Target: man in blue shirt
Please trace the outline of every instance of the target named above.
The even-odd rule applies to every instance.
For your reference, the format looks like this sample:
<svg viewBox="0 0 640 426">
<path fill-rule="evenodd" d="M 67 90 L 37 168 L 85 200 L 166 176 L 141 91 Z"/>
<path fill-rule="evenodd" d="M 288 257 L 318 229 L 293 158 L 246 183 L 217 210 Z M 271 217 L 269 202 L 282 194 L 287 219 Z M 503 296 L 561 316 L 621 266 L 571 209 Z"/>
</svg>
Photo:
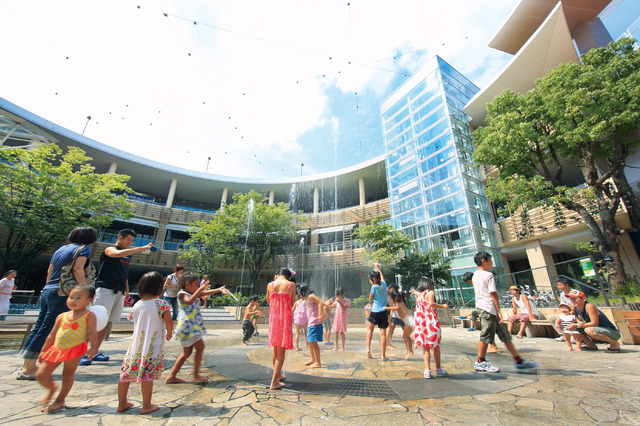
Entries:
<svg viewBox="0 0 640 426">
<path fill-rule="evenodd" d="M 378 263 L 374 264 L 375 270 L 369 274 L 369 280 L 372 285 L 368 300 L 372 301 L 372 308 L 371 313 L 368 318 L 366 340 L 367 354 L 367 358 L 372 358 L 371 351 L 371 343 L 374 329 L 377 325 L 380 330 L 381 348 L 381 361 L 389 360 L 386 356 L 387 339 L 386 338 L 386 330 L 388 327 L 388 311 L 384 309 L 387 302 L 387 285 L 384 279 Z"/>
</svg>

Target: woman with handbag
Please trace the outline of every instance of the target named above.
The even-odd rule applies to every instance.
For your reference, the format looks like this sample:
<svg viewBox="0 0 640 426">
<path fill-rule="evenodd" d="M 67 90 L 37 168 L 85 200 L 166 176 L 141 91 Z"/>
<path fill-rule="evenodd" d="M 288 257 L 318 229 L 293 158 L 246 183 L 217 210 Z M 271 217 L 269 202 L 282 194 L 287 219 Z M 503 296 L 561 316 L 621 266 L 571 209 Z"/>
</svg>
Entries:
<svg viewBox="0 0 640 426">
<path fill-rule="evenodd" d="M 97 233 L 93 227 L 76 227 L 68 236 L 69 244 L 62 246 L 53 254 L 48 269 L 46 282 L 40 297 L 40 313 L 31 332 L 20 351 L 20 356 L 25 360 L 22 369 L 17 376 L 17 380 L 35 380 L 35 374 L 37 369 L 36 362 L 46 339 L 55 324 L 56 319 L 60 314 L 69 310 L 66 304 L 68 293 L 74 283 L 78 285 L 88 284 L 85 275 L 90 265 L 90 257 L 91 251 L 89 245 L 94 243 L 97 239 Z M 65 273 L 70 276 L 64 277 Z"/>
</svg>

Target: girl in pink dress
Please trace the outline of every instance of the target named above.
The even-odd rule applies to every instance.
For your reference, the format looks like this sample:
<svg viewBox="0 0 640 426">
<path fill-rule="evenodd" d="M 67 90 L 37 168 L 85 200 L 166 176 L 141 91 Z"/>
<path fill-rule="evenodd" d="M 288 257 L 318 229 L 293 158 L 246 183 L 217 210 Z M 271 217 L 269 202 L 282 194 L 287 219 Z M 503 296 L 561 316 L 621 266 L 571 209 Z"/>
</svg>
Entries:
<svg viewBox="0 0 640 426">
<path fill-rule="evenodd" d="M 284 362 L 287 349 L 293 349 L 292 323 L 293 324 L 292 308 L 295 301 L 295 283 L 290 281 L 295 273 L 286 268 L 280 268 L 276 274 L 276 279 L 267 285 L 267 301 L 269 304 L 269 347 L 273 347 L 273 374 L 270 389 L 278 389 L 286 386 L 282 382 L 286 377 L 282 375 L 282 369 Z"/>
<path fill-rule="evenodd" d="M 444 377 L 448 375 L 447 371 L 441 367 L 440 347 L 441 337 L 441 332 L 440 325 L 436 310 L 439 308 L 448 309 L 448 305 L 435 303 L 434 284 L 432 280 L 424 276 L 420 279 L 418 287 L 414 292 L 416 296 L 414 340 L 414 348 L 423 348 L 423 356 L 425 364 L 424 377 L 427 379 L 434 377 Z M 435 374 L 432 375 L 431 364 L 431 355 L 432 351 L 436 367 Z"/>
<path fill-rule="evenodd" d="M 337 287 L 335 294 L 336 298 L 333 304 L 336 308 L 332 330 L 335 334 L 335 345 L 333 351 L 338 350 L 339 336 L 341 336 L 341 346 L 340 351 L 344 351 L 345 347 L 345 334 L 347 330 L 347 325 L 348 309 L 350 306 L 350 301 L 345 296 L 345 290 L 341 287 Z"/>
<path fill-rule="evenodd" d="M 297 285 L 296 287 L 299 299 L 295 303 L 293 309 L 293 321 L 296 327 L 295 346 L 296 351 L 300 351 L 299 341 L 301 334 L 305 339 L 305 343 L 307 347 L 309 345 L 306 341 L 307 317 L 306 310 L 306 301 L 300 297 L 299 290 L 298 291 L 299 286 Z"/>
</svg>

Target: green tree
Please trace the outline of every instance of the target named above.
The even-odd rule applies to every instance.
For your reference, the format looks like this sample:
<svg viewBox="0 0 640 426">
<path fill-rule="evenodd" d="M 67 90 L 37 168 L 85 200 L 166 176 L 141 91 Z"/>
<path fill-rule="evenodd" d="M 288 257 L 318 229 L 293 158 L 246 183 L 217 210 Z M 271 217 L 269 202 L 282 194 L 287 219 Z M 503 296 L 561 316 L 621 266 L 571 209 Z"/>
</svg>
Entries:
<svg viewBox="0 0 640 426">
<path fill-rule="evenodd" d="M 410 247 L 411 243 L 410 236 L 400 231 L 396 230 L 389 224 L 382 224 L 380 217 L 375 217 L 369 225 L 360 227 L 354 231 L 353 238 L 361 243 L 364 249 L 363 258 L 366 263 L 372 263 L 376 262 L 386 264 L 390 264 L 394 262 Z"/>
<path fill-rule="evenodd" d="M 412 288 L 416 288 L 421 277 L 424 276 L 433 279 L 437 286 L 445 286 L 451 278 L 450 268 L 452 259 L 450 258 L 443 260 L 443 250 L 433 250 L 423 254 L 414 252 L 397 261 L 395 267 L 391 268 L 393 275 L 402 275 L 403 288 L 407 289 Z"/>
<path fill-rule="evenodd" d="M 85 225 L 98 228 L 108 226 L 115 217 L 127 218 L 133 214 L 133 207 L 127 200 L 126 195 L 115 195 L 129 192 L 127 185 L 128 176 L 116 174 L 97 174 L 89 163 L 91 159 L 78 147 L 70 147 L 65 153 L 57 145 L 46 145 L 31 150 L 13 149 L 0 151 L 0 222 L 7 232 L 0 250 L 1 270 L 14 269 L 21 271 L 35 258 L 50 247 L 62 243 L 74 227 Z"/>
<path fill-rule="evenodd" d="M 238 268 L 244 267 L 251 282 L 253 291 L 261 271 L 268 262 L 273 260 L 277 255 L 293 253 L 298 250 L 299 235 L 295 224 L 298 214 L 291 211 L 287 203 L 268 204 L 268 199 L 254 190 L 246 194 L 234 193 L 232 203 L 224 205 L 219 212 L 210 222 L 200 221 L 195 223 L 190 230 L 189 248 L 184 255 L 193 261 L 196 271 L 201 274 L 210 274 L 223 261 L 235 261 Z"/>
<path fill-rule="evenodd" d="M 628 184 L 625 173 L 627 157 L 638 144 L 637 132 L 640 127 L 640 52 L 633 50 L 631 39 L 622 39 L 602 48 L 592 50 L 582 57 L 582 62 L 562 64 L 548 72 L 544 77 L 536 82 L 532 90 L 523 94 L 505 91 L 488 105 L 487 126 L 479 129 L 473 134 L 477 149 L 473 158 L 480 164 L 495 166 L 499 172 L 497 177 L 488 180 L 487 196 L 494 202 L 502 202 L 504 211 L 513 212 L 519 208 L 528 209 L 559 204 L 578 213 L 584 221 L 607 266 L 609 282 L 613 290 L 625 281 L 624 267 L 619 252 L 619 244 L 615 215 L 624 199 L 629 201 L 632 216 L 637 215 L 633 208 L 637 201 Z"/>
</svg>

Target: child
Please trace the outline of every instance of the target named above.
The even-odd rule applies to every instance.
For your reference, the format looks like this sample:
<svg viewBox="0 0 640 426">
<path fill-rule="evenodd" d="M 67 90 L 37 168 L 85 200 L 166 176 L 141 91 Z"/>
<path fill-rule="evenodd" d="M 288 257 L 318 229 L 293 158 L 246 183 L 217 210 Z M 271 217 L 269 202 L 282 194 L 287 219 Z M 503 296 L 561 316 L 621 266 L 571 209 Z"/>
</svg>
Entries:
<svg viewBox="0 0 640 426">
<path fill-rule="evenodd" d="M 385 307 L 385 310 L 391 311 L 396 314 L 398 319 L 403 320 L 402 323 L 403 337 L 407 351 L 404 359 L 409 359 L 413 354 L 411 338 L 411 333 L 413 329 L 413 321 L 405 303 L 405 294 L 398 289 L 397 285 L 390 288 L 389 296 L 392 302 L 392 306 Z"/>
<path fill-rule="evenodd" d="M 345 296 L 345 291 L 342 287 L 338 287 L 335 292 L 335 301 L 333 305 L 336 309 L 332 330 L 335 334 L 335 346 L 333 350 L 334 351 L 338 350 L 339 336 L 341 337 L 341 346 L 340 351 L 344 351 L 345 347 L 345 334 L 347 330 L 347 325 L 348 309 L 350 306 L 350 301 Z"/>
<path fill-rule="evenodd" d="M 499 372 L 499 368 L 494 366 L 485 359 L 489 344 L 495 343 L 495 333 L 501 339 L 514 358 L 516 370 L 529 370 L 537 368 L 538 363 L 525 360 L 519 356 L 506 325 L 503 321 L 500 311 L 498 294 L 496 288 L 493 274 L 490 271 L 493 265 L 491 255 L 484 251 L 476 253 L 474 261 L 478 267 L 472 278 L 476 302 L 476 309 L 480 310 L 480 318 L 482 326 L 478 348 L 478 356 L 474 367 L 476 371 Z"/>
<path fill-rule="evenodd" d="M 141 413 L 145 414 L 158 410 L 158 406 L 151 403 L 153 388 L 153 381 L 159 379 L 163 370 L 165 330 L 167 342 L 171 339 L 173 331 L 173 323 L 170 304 L 161 298 L 164 283 L 162 275 L 156 270 L 143 275 L 138 284 L 138 293 L 141 298 L 134 306 L 129 316 L 129 320 L 134 322 L 134 329 L 129 347 L 122 363 L 120 379 L 118 387 L 118 405 L 117 412 L 122 412 L 134 406 L 132 402 L 128 402 L 127 397 L 131 381 L 141 382 L 142 397 L 143 401 Z"/>
<path fill-rule="evenodd" d="M 246 308 L 244 313 L 242 325 L 243 335 L 243 340 L 242 344 L 248 345 L 248 341 L 253 335 L 255 329 L 251 320 L 252 316 L 260 317 L 260 309 L 258 303 L 258 295 L 254 295 L 248 300 L 250 301 Z"/>
<path fill-rule="evenodd" d="M 285 386 L 283 382 L 286 378 L 282 373 L 282 368 L 285 360 L 286 350 L 293 349 L 293 340 L 292 331 L 293 319 L 292 310 L 295 300 L 295 272 L 285 268 L 280 268 L 277 272 L 274 281 L 268 284 L 267 289 L 267 301 L 269 304 L 269 332 L 268 334 L 269 346 L 273 348 L 273 353 L 272 357 L 273 369 L 272 379 L 270 389 L 272 390 L 279 389 Z"/>
<path fill-rule="evenodd" d="M 381 361 L 387 361 L 386 352 L 387 343 L 386 338 L 386 329 L 388 326 L 388 312 L 384 309 L 387 301 L 387 287 L 378 263 L 374 264 L 375 270 L 369 274 L 369 280 L 372 287 L 369 295 L 369 299 L 372 303 L 372 309 L 368 319 L 366 339 L 366 354 L 367 358 L 372 358 L 370 347 L 373 335 L 373 331 L 376 326 L 380 329 L 381 349 Z"/>
<path fill-rule="evenodd" d="M 391 313 L 389 326 L 386 330 L 387 340 L 387 349 L 395 350 L 396 348 L 392 343 L 392 339 L 396 326 L 398 326 L 404 330 L 404 322 L 402 318 L 398 314 L 397 310 L 392 310 Z M 394 288 L 399 289 L 398 284 L 390 284 L 387 288 L 387 297 L 389 298 L 391 293 Z"/>
<path fill-rule="evenodd" d="M 201 314 L 199 305 L 196 302 L 200 296 L 218 293 L 228 294 L 230 292 L 223 286 L 216 289 L 209 289 L 209 280 L 201 284 L 198 275 L 191 273 L 186 273 L 180 276 L 178 298 L 179 310 L 177 332 L 177 338 L 183 347 L 183 353 L 177 358 L 171 371 L 165 382 L 166 384 L 184 383 L 184 380 L 177 378 L 177 375 L 183 365 L 195 349 L 194 370 L 191 382 L 207 382 L 207 377 L 199 375 L 199 371 L 205 346 L 202 337 L 206 332 Z"/>
<path fill-rule="evenodd" d="M 306 341 L 307 324 L 306 305 L 305 299 L 301 297 L 299 290 L 300 286 L 297 286 L 297 292 L 299 299 L 295 303 L 293 309 L 293 320 L 296 327 L 295 346 L 296 351 L 300 351 L 299 342 L 300 336 L 304 335 L 306 347 L 308 344 Z"/>
<path fill-rule="evenodd" d="M 565 303 L 560 303 L 559 306 L 560 312 L 556 321 L 556 329 L 563 329 L 564 338 L 568 347 L 567 351 L 572 351 L 572 336 L 576 343 L 576 351 L 581 352 L 581 338 L 580 333 L 576 330 L 569 330 L 568 326 L 572 324 L 577 324 L 576 315 L 572 312 L 572 307 Z"/>
<path fill-rule="evenodd" d="M 439 308 L 444 309 L 448 309 L 448 304 L 439 304 L 435 303 L 434 282 L 430 279 L 423 276 L 420 280 L 417 288 L 415 292 L 416 297 L 415 318 L 415 329 L 414 336 L 416 348 L 422 347 L 425 366 L 424 376 L 427 380 L 433 377 L 445 377 L 449 374 L 445 369 L 441 367 L 440 345 L 441 341 L 441 330 L 439 321 L 436 310 Z M 436 369 L 434 374 L 432 374 L 431 365 L 431 355 L 432 351 Z"/>
<path fill-rule="evenodd" d="M 70 311 L 58 315 L 54 326 L 47 338 L 42 348 L 42 352 L 38 359 L 41 364 L 36 373 L 36 378 L 40 384 L 50 390 L 41 402 L 46 405 L 54 395 L 58 387 L 53 380 L 52 373 L 58 367 L 60 363 L 64 363 L 62 375 L 62 384 L 59 394 L 52 404 L 40 411 L 45 412 L 54 412 L 64 408 L 66 398 L 74 382 L 74 375 L 82 356 L 86 353 L 90 359 L 97 353 L 97 344 L 96 317 L 94 313 L 87 309 L 87 305 L 92 301 L 95 295 L 95 287 L 87 285 L 79 285 L 72 289 L 67 299 L 66 304 Z M 87 341 L 91 343 L 91 348 L 87 351 Z"/>
<path fill-rule="evenodd" d="M 323 311 L 322 315 L 325 345 L 334 345 L 330 340 L 333 320 L 332 317 L 333 316 L 332 309 L 335 305 L 334 301 L 331 299 L 327 299 L 324 303 Z"/>
<path fill-rule="evenodd" d="M 319 314 L 325 305 L 310 289 L 308 285 L 304 284 L 300 287 L 300 295 L 306 299 L 306 304 L 308 324 L 307 329 L 307 340 L 310 351 L 310 360 L 305 363 L 306 366 L 310 366 L 310 368 L 317 368 L 321 367 L 320 352 L 318 342 L 322 342 L 323 336 L 323 325 Z"/>
</svg>

